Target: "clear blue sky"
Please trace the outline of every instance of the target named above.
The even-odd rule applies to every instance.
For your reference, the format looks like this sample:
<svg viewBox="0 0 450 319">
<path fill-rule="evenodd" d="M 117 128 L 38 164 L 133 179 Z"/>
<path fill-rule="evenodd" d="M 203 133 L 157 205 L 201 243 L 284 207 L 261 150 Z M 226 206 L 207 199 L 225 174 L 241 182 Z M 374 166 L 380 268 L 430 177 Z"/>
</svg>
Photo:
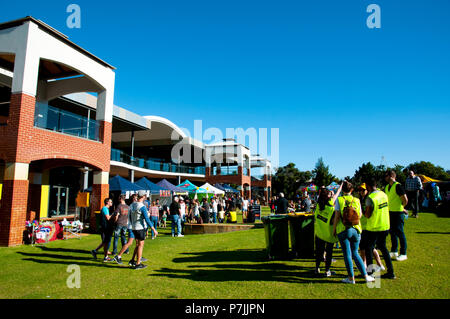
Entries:
<svg viewBox="0 0 450 319">
<path fill-rule="evenodd" d="M 365 162 L 380 164 L 383 155 L 387 165 L 402 164 L 425 160 L 450 169 L 450 18 L 450 0 L 399 1 L 359 0 L 335 1 L 234 1 L 195 0 L 183 1 L 27 1 L 3 2 L 0 21 L 6 21 L 30 15 L 42 20 L 68 36 L 73 41 L 116 67 L 115 104 L 140 114 L 163 116 L 192 131 L 194 120 L 203 119 L 203 127 L 232 128 L 280 128 L 280 166 L 292 161 L 302 170 L 311 170 L 320 156 L 338 178 L 350 175 Z M 376 2 L 381 8 L 381 29 L 370 29 L 366 26 L 367 6 Z M 81 29 L 68 29 L 66 8 L 71 2 L 81 6 Z"/>
</svg>

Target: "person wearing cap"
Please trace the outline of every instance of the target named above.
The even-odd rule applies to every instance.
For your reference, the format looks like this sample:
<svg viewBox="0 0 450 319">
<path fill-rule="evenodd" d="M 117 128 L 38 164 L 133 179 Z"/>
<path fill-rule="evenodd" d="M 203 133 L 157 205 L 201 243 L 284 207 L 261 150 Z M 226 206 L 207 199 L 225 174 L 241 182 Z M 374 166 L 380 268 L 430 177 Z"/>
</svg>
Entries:
<svg viewBox="0 0 450 319">
<path fill-rule="evenodd" d="M 405 208 L 408 202 L 406 192 L 402 185 L 396 181 L 396 175 L 395 171 L 391 170 L 386 172 L 385 176 L 385 180 L 388 184 L 385 188 L 385 192 L 388 196 L 389 210 L 390 224 L 391 248 L 390 256 L 398 261 L 403 261 L 407 259 L 407 242 L 404 230 L 404 222 L 407 215 Z M 400 256 L 398 253 L 398 243 L 400 240 Z"/>
<path fill-rule="evenodd" d="M 360 219 L 362 231 L 361 236 L 360 247 L 359 245 L 360 250 L 360 254 L 363 261 L 367 268 L 366 256 L 365 251 L 368 243 L 368 235 L 366 227 L 367 227 L 367 218 L 362 214 Z M 365 182 L 358 187 L 358 189 L 361 205 L 361 209 L 363 213 L 366 207 L 365 203 L 367 199 L 368 193 L 367 188 Z M 378 267 L 375 271 L 384 271 L 385 269 L 382 263 L 379 255 L 377 249 L 373 249 L 373 255 L 376 261 Z"/>
</svg>

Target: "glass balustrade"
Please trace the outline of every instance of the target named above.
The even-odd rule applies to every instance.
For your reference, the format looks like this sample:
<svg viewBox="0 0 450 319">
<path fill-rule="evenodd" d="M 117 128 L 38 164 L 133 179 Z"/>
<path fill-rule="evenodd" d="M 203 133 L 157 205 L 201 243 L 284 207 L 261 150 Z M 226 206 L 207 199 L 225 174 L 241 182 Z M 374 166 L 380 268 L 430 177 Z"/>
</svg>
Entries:
<svg viewBox="0 0 450 319">
<path fill-rule="evenodd" d="M 96 120 L 89 119 L 86 117 L 62 110 L 44 103 L 37 102 L 35 109 L 34 126 L 74 136 L 85 138 L 92 140 L 99 141 L 99 132 L 100 126 Z"/>
<path fill-rule="evenodd" d="M 172 163 L 167 163 L 157 159 L 144 159 L 130 156 L 122 151 L 117 149 L 111 149 L 111 160 L 124 163 L 138 167 L 146 169 L 166 172 L 179 173 L 199 174 L 204 175 L 205 173 L 205 167 L 192 167 L 184 165 L 180 165 Z"/>
</svg>

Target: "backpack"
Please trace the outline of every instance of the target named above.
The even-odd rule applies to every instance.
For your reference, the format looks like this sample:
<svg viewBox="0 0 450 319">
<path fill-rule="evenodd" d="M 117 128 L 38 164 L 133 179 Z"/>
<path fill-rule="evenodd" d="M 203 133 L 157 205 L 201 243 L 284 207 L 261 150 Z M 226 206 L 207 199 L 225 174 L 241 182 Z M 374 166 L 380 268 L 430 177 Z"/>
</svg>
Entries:
<svg viewBox="0 0 450 319">
<path fill-rule="evenodd" d="M 351 202 L 347 200 L 344 198 L 345 202 L 343 210 L 342 219 L 344 226 L 349 227 L 355 226 L 359 224 L 360 220 L 360 217 L 357 211 L 352 205 L 354 201 L 354 197 L 353 197 Z"/>
</svg>

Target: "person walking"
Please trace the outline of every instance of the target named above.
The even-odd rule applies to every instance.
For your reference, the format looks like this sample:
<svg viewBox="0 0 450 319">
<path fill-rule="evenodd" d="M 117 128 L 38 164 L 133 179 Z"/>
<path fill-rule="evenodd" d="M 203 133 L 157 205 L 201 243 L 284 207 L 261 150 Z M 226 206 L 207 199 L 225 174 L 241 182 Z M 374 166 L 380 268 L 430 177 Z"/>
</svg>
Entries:
<svg viewBox="0 0 450 319">
<path fill-rule="evenodd" d="M 184 235 L 184 227 L 186 219 L 186 212 L 187 206 L 183 198 L 184 197 L 180 197 L 179 203 L 180 207 L 180 218 L 181 230 L 181 234 Z"/>
<path fill-rule="evenodd" d="M 408 199 L 409 205 L 408 205 L 411 211 L 412 209 L 412 217 L 417 218 L 418 218 L 419 208 L 419 192 L 424 189 L 421 181 L 419 177 L 414 174 L 414 171 L 410 170 L 409 171 L 405 183 L 406 194 Z"/>
<path fill-rule="evenodd" d="M 359 219 L 362 214 L 360 202 L 358 198 L 352 196 L 353 188 L 352 184 L 345 180 L 342 187 L 343 196 L 337 198 L 335 209 L 335 216 L 333 226 L 333 236 L 337 236 L 341 245 L 348 276 L 348 277 L 341 281 L 344 283 L 355 284 L 352 258 L 354 260 L 358 269 L 365 279 L 367 283 L 376 280 L 367 274 L 366 268 L 358 252 L 359 244 L 362 230 Z M 353 217 L 357 220 L 349 221 L 345 212 L 353 212 Z"/>
<path fill-rule="evenodd" d="M 144 246 L 144 242 L 147 234 L 147 228 L 151 228 L 152 231 L 157 235 L 158 233 L 148 215 L 147 207 L 143 203 L 146 197 L 145 195 L 139 195 L 138 200 L 130 205 L 129 221 L 130 227 L 136 240 L 136 244 L 137 256 L 136 263 L 133 269 L 142 269 L 148 267 L 141 263 L 142 255 Z"/>
<path fill-rule="evenodd" d="M 381 252 L 386 265 L 387 272 L 380 277 L 390 279 L 396 279 L 389 251 L 386 246 L 386 237 L 389 235 L 390 223 L 388 197 L 383 191 L 377 189 L 377 182 L 373 178 L 366 182 L 367 189 L 369 193 L 366 200 L 365 218 L 367 216 L 367 223 L 366 227 L 367 231 L 367 236 L 366 257 L 368 268 L 373 262 L 372 253 L 376 245 Z"/>
<path fill-rule="evenodd" d="M 170 216 L 172 222 L 171 229 L 172 237 L 175 237 L 175 228 L 177 228 L 177 237 L 183 237 L 185 236 L 181 234 L 181 210 L 179 202 L 179 199 L 176 195 L 169 208 Z"/>
<path fill-rule="evenodd" d="M 396 175 L 395 171 L 391 170 L 386 172 L 385 179 L 388 184 L 385 188 L 385 192 L 388 196 L 389 212 L 390 228 L 389 232 L 391 237 L 391 250 L 390 255 L 391 259 L 395 257 L 397 261 L 403 261 L 407 259 L 407 240 L 404 232 L 405 214 L 405 207 L 408 203 L 408 199 L 405 191 L 401 184 L 396 181 Z M 400 256 L 398 253 L 398 243 L 400 240 Z"/>
<path fill-rule="evenodd" d="M 247 222 L 248 217 L 248 213 L 249 201 L 247 198 L 244 198 L 242 202 L 242 210 L 243 218 L 243 222 Z"/>
<path fill-rule="evenodd" d="M 129 222 L 129 217 L 127 220 L 128 240 L 125 246 L 123 246 L 121 250 L 118 254 L 114 256 L 113 260 L 117 263 L 119 264 L 123 264 L 122 260 L 122 256 L 124 253 L 128 254 L 129 252 L 129 247 L 133 244 L 134 240 L 135 239 L 134 234 L 131 228 L 131 224 Z M 133 252 L 132 259 L 128 262 L 129 266 L 134 267 L 135 267 L 136 263 L 137 249 L 135 248 Z M 137 202 L 138 195 L 137 194 L 133 194 L 131 198 L 132 203 L 131 201 L 130 205 L 135 202 Z M 141 257 L 141 262 L 143 262 L 147 261 L 147 259 L 143 257 Z M 128 215 L 130 211 L 128 209 Z"/>
<path fill-rule="evenodd" d="M 338 242 L 338 238 L 333 233 L 333 228 L 332 224 L 333 220 L 335 202 L 338 196 L 331 199 L 329 197 L 329 191 L 326 189 L 322 189 L 319 195 L 318 202 L 314 214 L 315 247 L 316 247 L 315 253 L 316 263 L 315 275 L 320 275 L 320 264 L 323 260 L 325 252 L 326 253 L 325 266 L 325 276 L 330 277 L 333 273 L 330 269 L 332 261 L 334 243 Z"/>
<path fill-rule="evenodd" d="M 154 200 L 151 204 L 150 209 L 150 220 L 153 224 L 155 230 L 157 230 L 157 226 L 159 221 L 159 208 L 155 201 Z M 156 237 L 156 235 L 154 231 L 152 229 L 151 233 L 152 239 L 153 241 Z"/>
<path fill-rule="evenodd" d="M 117 221 L 115 225 L 114 235 L 113 248 L 113 255 L 117 255 L 117 250 L 119 237 L 120 237 L 122 246 L 123 248 L 127 242 L 126 234 L 127 236 L 128 227 L 127 229 L 128 220 L 129 206 L 125 202 L 126 196 L 122 194 L 119 197 L 119 204 L 116 208 L 113 215 L 114 218 L 117 218 Z M 128 254 L 128 249 L 124 252 Z"/>
<path fill-rule="evenodd" d="M 216 222 L 217 224 L 218 212 L 218 199 L 214 197 L 213 197 L 211 202 L 212 210 L 212 215 L 214 225 Z"/>
<path fill-rule="evenodd" d="M 90 252 L 96 260 L 97 256 L 97 252 L 102 246 L 104 250 L 104 257 L 103 262 L 108 262 L 112 260 L 108 255 L 108 250 L 110 245 L 114 230 L 113 226 L 116 219 L 111 219 L 111 216 L 108 210 L 112 207 L 113 203 L 111 198 L 107 198 L 103 201 L 105 206 L 101 209 L 100 236 L 101 234 L 102 243 L 95 249 Z"/>
</svg>

